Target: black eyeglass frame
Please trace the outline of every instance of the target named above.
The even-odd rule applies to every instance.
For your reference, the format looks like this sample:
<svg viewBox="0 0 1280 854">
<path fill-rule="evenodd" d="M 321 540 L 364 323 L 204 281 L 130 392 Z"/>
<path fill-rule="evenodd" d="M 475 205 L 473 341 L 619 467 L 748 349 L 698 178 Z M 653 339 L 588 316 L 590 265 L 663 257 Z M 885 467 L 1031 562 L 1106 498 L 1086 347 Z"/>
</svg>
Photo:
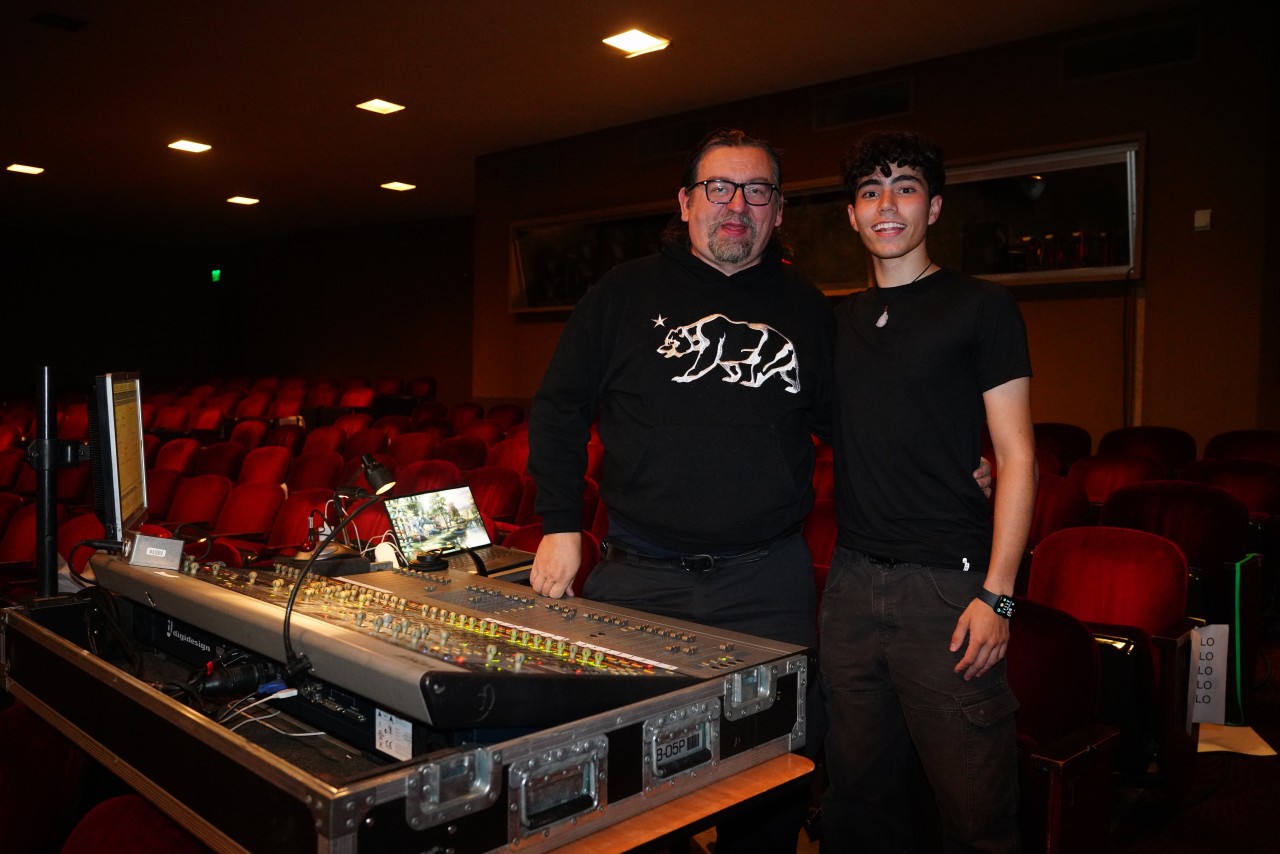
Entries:
<svg viewBox="0 0 1280 854">
<path fill-rule="evenodd" d="M 773 183 L 754 181 L 739 183 L 723 179 L 712 178 L 696 182 L 687 187 L 685 191 L 691 191 L 698 186 L 703 186 L 706 197 L 711 204 L 720 205 L 730 204 L 739 191 L 742 191 L 746 205 L 759 207 L 770 204 L 775 193 L 780 193 L 779 187 Z M 710 182 L 734 187 L 733 193 L 726 200 L 719 202 L 711 199 L 709 187 Z M 761 186 L 768 187 L 770 191 L 768 198 L 761 202 L 752 202 L 748 197 L 745 188 L 749 186 Z"/>
</svg>

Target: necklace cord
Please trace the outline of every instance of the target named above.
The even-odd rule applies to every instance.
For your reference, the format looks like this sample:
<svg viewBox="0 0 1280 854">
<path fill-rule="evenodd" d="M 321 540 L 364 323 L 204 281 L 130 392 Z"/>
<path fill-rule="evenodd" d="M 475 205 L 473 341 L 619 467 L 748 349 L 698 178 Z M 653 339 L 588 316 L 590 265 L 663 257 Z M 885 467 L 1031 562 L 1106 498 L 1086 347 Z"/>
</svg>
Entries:
<svg viewBox="0 0 1280 854">
<path fill-rule="evenodd" d="M 889 305 L 885 303 L 882 313 L 874 325 L 879 328 L 883 328 L 888 323 L 889 309 Z M 930 259 L 923 270 L 913 279 L 908 284 L 913 284 L 917 281 L 934 265 Z"/>
</svg>

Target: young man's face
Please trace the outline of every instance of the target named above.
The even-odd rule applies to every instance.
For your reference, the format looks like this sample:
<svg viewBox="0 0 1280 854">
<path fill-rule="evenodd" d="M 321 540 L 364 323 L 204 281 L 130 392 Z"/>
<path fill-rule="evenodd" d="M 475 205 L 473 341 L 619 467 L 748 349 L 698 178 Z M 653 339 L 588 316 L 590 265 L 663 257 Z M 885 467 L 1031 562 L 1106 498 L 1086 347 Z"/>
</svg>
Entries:
<svg viewBox="0 0 1280 854">
<path fill-rule="evenodd" d="M 900 258 L 909 254 L 925 241 L 928 226 L 937 220 L 941 207 L 941 195 L 930 198 L 926 181 L 917 169 L 894 165 L 888 178 L 878 170 L 858 181 L 855 202 L 848 206 L 850 223 L 872 255 L 882 259 Z"/>
<path fill-rule="evenodd" d="M 736 191 L 727 205 L 709 202 L 703 185 L 680 189 L 678 195 L 682 219 L 688 223 L 692 252 L 704 261 L 729 275 L 757 264 L 774 230 L 781 223 L 783 202 L 780 191 L 775 191 L 767 205 L 748 205 L 741 190 Z M 697 180 L 720 179 L 740 184 L 752 182 L 772 184 L 775 180 L 770 159 L 765 151 L 757 147 L 737 147 L 719 146 L 708 151 L 699 164 Z"/>
</svg>

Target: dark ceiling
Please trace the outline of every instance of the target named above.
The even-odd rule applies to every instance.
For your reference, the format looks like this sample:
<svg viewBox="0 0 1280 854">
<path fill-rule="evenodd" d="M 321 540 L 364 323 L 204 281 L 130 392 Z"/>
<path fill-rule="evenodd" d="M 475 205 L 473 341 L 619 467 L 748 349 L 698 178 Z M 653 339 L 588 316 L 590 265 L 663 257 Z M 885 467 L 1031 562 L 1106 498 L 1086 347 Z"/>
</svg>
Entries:
<svg viewBox="0 0 1280 854">
<path fill-rule="evenodd" d="M 0 14 L 0 160 L 45 167 L 38 177 L 0 171 L 0 224 L 71 233 L 126 234 L 185 245 L 239 242 L 281 233 L 471 214 L 473 210 L 474 160 L 482 155 L 731 101 L 853 76 L 1023 38 L 1184 4 L 1187 0 L 1071 0 L 1063 2 L 921 0 L 890 6 L 845 0 L 758 2 L 507 0 L 225 0 L 218 2 L 47 0 L 43 4 L 6 1 Z M 664 51 L 628 60 L 600 39 L 635 26 L 672 40 Z M 378 96 L 408 107 L 386 117 L 355 109 L 355 104 Z M 208 142 L 213 150 L 197 156 L 166 148 L 178 137 Z M 417 184 L 418 190 L 396 193 L 378 186 L 392 180 Z M 254 207 L 227 204 L 232 194 L 261 198 Z"/>
</svg>

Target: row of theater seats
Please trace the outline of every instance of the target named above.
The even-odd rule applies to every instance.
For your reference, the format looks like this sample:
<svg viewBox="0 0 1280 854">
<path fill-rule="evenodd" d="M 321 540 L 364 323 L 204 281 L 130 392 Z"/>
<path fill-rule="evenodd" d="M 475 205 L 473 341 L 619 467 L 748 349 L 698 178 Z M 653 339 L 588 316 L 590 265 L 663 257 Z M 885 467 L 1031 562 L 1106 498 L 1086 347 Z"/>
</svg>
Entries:
<svg viewBox="0 0 1280 854">
<path fill-rule="evenodd" d="M 226 438 L 204 441 L 193 435 L 145 434 L 148 471 L 148 501 L 151 519 L 168 526 L 193 525 L 216 527 L 219 508 L 234 487 L 252 483 L 283 484 L 285 495 L 324 489 L 330 497 L 342 485 L 362 485 L 361 463 L 367 456 L 384 465 L 397 480 L 396 492 L 406 494 L 469 481 L 482 509 L 494 520 L 499 536 L 537 520 L 533 512 L 534 490 L 526 471 L 528 447 L 522 406 L 505 402 L 486 407 L 470 400 L 447 406 L 433 400 L 416 402 L 411 413 L 375 416 L 368 412 L 344 412 L 328 423 L 309 427 L 303 419 L 289 416 L 273 421 L 249 417 L 236 421 Z M 241 488 L 227 513 L 236 532 L 261 532 L 270 512 L 270 491 Z M 0 451 L 0 492 L 13 492 L 28 502 L 35 496 L 35 473 L 20 446 Z M 59 510 L 69 517 L 89 510 L 88 464 L 57 470 Z M 604 511 L 597 512 L 596 488 L 603 455 L 599 440 L 592 439 L 583 530 L 601 530 Z M 14 559 L 30 562 L 33 546 L 34 507 L 26 509 L 14 537 Z"/>
<path fill-rule="evenodd" d="M 415 403 L 436 400 L 436 380 L 431 377 L 402 378 L 263 376 L 207 380 L 185 384 L 153 384 L 148 377 L 143 380 L 143 416 L 146 429 L 168 434 L 198 433 L 210 439 L 236 421 L 251 418 L 273 421 L 309 412 L 317 424 L 344 412 L 359 411 L 373 412 L 408 411 Z M 88 424 L 86 405 L 83 395 L 68 393 L 57 401 L 57 433 L 65 439 L 84 440 Z M 17 400 L 0 405 L 0 448 L 7 425 L 15 425 L 20 433 L 30 436 L 34 429 L 37 409 L 33 400 Z"/>
<path fill-rule="evenodd" d="M 1219 557 L 1267 547 L 1273 522 L 1280 513 L 1280 430 L 1234 430 L 1217 435 L 1206 444 L 1203 456 L 1198 458 L 1194 437 L 1181 429 L 1155 426 L 1120 428 L 1104 434 L 1095 453 L 1089 433 L 1080 426 L 1048 422 L 1035 424 L 1040 480 L 1028 546 L 1033 549 L 1046 535 L 1062 528 L 1078 525 L 1137 520 L 1128 497 L 1155 491 L 1184 495 L 1189 515 L 1199 510 L 1200 521 L 1170 519 L 1159 533 L 1178 540 L 1192 565 L 1217 564 Z M 821 445 L 813 482 L 818 502 L 806 528 L 816 563 L 827 566 L 834 543 L 834 487 L 830 447 Z M 1178 485 L 1144 487 L 1125 492 L 1104 516 L 1103 507 L 1120 489 L 1172 481 Z M 985 456 L 994 463 L 994 453 L 988 448 Z M 996 488 L 999 481 L 998 471 L 993 472 Z M 1195 483 L 1210 489 L 1181 485 Z M 1140 524 L 1155 524 L 1154 518 Z"/>
<path fill-rule="evenodd" d="M 1070 424 L 1037 425 L 1037 446 L 1050 449 L 1061 465 L 1056 469 L 1041 456 L 1041 478 L 1029 548 L 1017 589 L 1026 600 L 1055 608 L 1080 620 L 1099 642 L 1101 686 L 1097 719 L 1115 729 L 1114 760 L 1121 781 L 1157 789 L 1173 807 L 1187 804 L 1196 778 L 1198 725 L 1188 725 L 1190 680 L 1198 653 L 1190 629 L 1206 623 L 1227 623 L 1231 636 L 1227 658 L 1228 722 L 1246 722 L 1258 681 L 1269 676 L 1258 665 L 1262 631 L 1276 612 L 1277 517 L 1280 513 L 1280 430 L 1234 430 L 1215 435 L 1200 452 L 1188 431 L 1164 426 L 1128 427 L 1110 431 L 1093 447 L 1087 432 Z M 1016 626 L 1009 662 L 1013 668 L 1017 641 Z M 1095 798 L 1107 795 L 1110 787 L 1098 786 Z"/>
<path fill-rule="evenodd" d="M 297 494 L 331 497 L 340 486 L 364 486 L 361 461 L 371 458 L 383 464 L 397 480 L 396 493 L 406 494 L 468 483 L 495 527 L 499 539 L 511 530 L 536 521 L 532 483 L 525 472 L 528 448 L 522 407 L 501 403 L 486 409 L 476 402 L 423 408 L 423 417 L 346 413 L 339 422 L 310 428 L 294 418 L 276 424 L 254 420 L 239 422 L 230 438 L 203 444 L 191 435 L 164 439 L 147 433 L 148 499 L 151 520 L 172 530 L 181 526 L 269 538 L 273 547 L 299 542 L 296 525 L 272 532 L 272 513 Z M 89 511 L 87 464 L 58 470 L 59 514 L 65 520 Z M 0 482 L 0 522 L 9 510 L 14 515 L 35 496 L 34 470 L 21 459 L 16 467 L 21 475 L 13 486 Z M 34 562 L 35 506 L 27 506 L 9 538 L 13 562 Z M 597 522 L 594 480 L 589 480 L 584 529 Z M 379 521 L 368 514 L 359 527 L 370 533 Z M 601 457 L 598 441 L 593 441 L 593 471 L 598 471 Z M 72 474 L 85 478 L 70 488 Z M 23 457 L 21 448 L 12 448 L 13 455 Z M 262 489 L 262 484 L 275 485 L 278 490 Z M 235 432 L 246 425 L 254 430 Z"/>
</svg>

